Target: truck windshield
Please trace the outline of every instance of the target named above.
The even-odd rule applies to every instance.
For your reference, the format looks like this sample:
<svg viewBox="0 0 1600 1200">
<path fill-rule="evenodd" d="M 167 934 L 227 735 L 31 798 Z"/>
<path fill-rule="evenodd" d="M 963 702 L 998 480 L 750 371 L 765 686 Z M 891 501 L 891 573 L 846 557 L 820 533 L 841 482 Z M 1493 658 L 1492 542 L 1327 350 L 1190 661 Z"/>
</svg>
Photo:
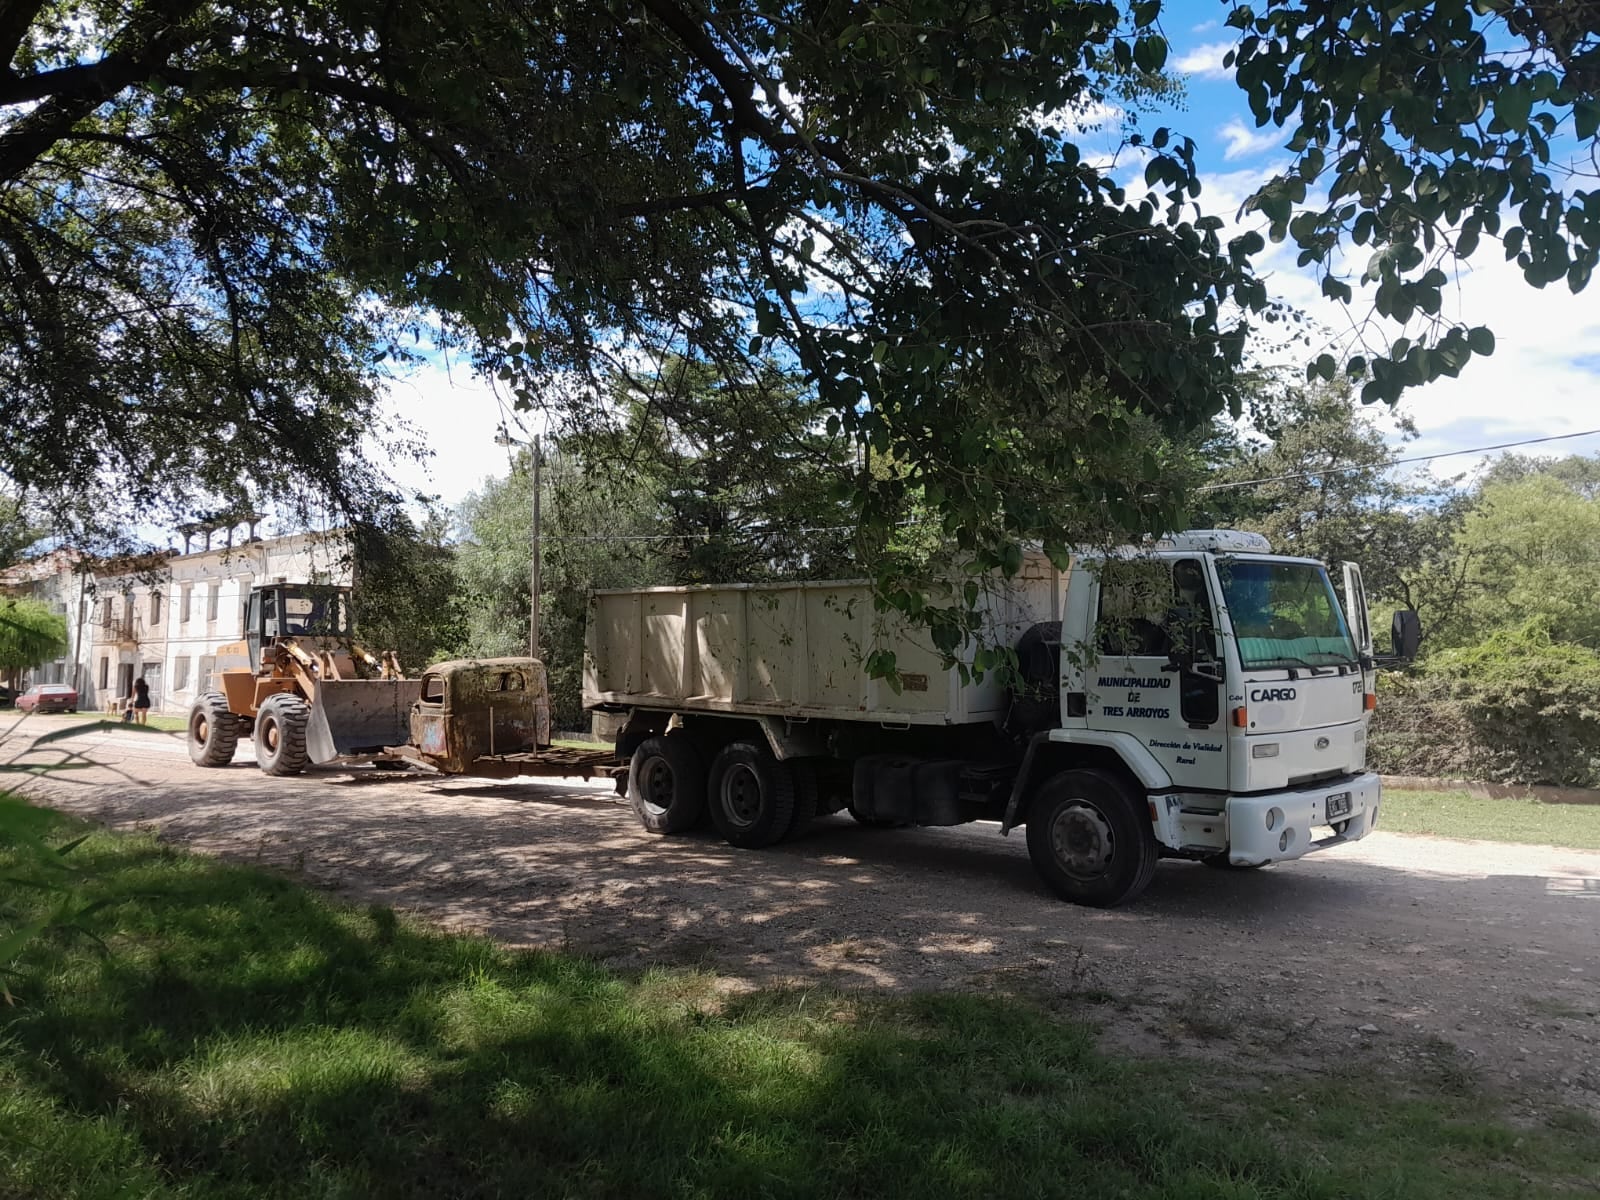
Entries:
<svg viewBox="0 0 1600 1200">
<path fill-rule="evenodd" d="M 1319 564 L 1238 560 L 1218 561 L 1218 572 L 1244 669 L 1280 666 L 1324 666 L 1356 662 L 1356 648 L 1326 572 Z"/>
</svg>

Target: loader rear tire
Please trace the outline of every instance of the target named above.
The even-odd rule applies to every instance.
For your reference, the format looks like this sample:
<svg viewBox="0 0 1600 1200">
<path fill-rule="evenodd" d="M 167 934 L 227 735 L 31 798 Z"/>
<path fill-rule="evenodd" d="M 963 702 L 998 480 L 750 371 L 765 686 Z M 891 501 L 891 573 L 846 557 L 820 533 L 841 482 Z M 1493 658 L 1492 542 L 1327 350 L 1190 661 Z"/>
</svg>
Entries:
<svg viewBox="0 0 1600 1200">
<path fill-rule="evenodd" d="M 254 725 L 254 736 L 257 764 L 265 774 L 276 776 L 288 776 L 300 773 L 308 763 L 306 732 L 310 706 L 296 695 L 281 693 L 268 698 L 259 708 Z"/>
<path fill-rule="evenodd" d="M 700 822 L 705 807 L 706 771 L 700 756 L 683 734 L 673 734 L 649 736 L 636 747 L 630 759 L 626 791 L 637 818 L 644 829 L 655 834 L 674 834 L 690 831 Z"/>
<path fill-rule="evenodd" d="M 221 693 L 203 693 L 192 706 L 188 718 L 187 736 L 188 748 L 192 761 L 198 766 L 218 768 L 229 765 L 234 757 L 239 736 L 239 718 L 229 710 L 226 699 Z"/>
</svg>

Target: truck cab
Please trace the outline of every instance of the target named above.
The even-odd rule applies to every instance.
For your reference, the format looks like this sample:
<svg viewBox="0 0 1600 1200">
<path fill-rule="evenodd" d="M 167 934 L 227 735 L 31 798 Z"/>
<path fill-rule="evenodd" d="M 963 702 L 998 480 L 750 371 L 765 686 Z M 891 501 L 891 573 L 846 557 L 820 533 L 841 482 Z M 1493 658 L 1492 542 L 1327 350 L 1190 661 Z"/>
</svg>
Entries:
<svg viewBox="0 0 1600 1200">
<path fill-rule="evenodd" d="M 1377 775 L 1366 769 L 1366 729 L 1375 704 L 1372 647 L 1360 570 L 1346 564 L 1342 602 L 1324 566 L 1314 560 L 1273 555 L 1261 535 L 1204 529 L 1168 537 L 1135 553 L 1082 557 L 1074 562 L 1063 619 L 1063 642 L 1077 647 L 1061 657 L 1059 725 L 1038 736 L 1051 748 L 1110 751 L 1146 793 L 1154 836 L 1166 853 L 1237 867 L 1260 866 L 1363 837 L 1377 821 L 1381 792 Z"/>
</svg>

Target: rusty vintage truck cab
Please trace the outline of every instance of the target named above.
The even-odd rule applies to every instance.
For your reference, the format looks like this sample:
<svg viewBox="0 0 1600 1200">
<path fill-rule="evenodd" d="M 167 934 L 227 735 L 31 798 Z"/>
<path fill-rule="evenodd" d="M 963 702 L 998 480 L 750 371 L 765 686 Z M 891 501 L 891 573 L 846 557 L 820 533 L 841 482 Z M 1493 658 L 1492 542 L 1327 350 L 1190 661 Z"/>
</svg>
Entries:
<svg viewBox="0 0 1600 1200">
<path fill-rule="evenodd" d="M 444 662 L 427 668 L 421 679 L 419 699 L 413 703 L 410 715 L 410 746 L 421 762 L 445 774 L 477 774 L 487 765 L 539 753 L 551 745 L 549 693 L 544 665 L 536 659 L 522 657 Z"/>
</svg>

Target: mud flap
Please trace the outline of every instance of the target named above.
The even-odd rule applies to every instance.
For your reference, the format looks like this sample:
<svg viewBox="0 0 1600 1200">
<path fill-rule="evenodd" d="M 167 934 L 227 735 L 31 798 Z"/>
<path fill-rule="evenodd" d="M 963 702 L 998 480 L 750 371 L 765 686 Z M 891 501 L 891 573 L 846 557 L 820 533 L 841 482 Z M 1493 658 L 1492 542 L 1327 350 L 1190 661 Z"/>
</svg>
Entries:
<svg viewBox="0 0 1600 1200">
<path fill-rule="evenodd" d="M 409 715 L 412 704 L 420 697 L 421 680 L 369 680 L 319 681 L 316 685 L 307 728 L 307 748 L 312 762 L 325 763 L 344 756 L 373 752 L 385 747 L 405 745 L 409 736 Z"/>
</svg>

